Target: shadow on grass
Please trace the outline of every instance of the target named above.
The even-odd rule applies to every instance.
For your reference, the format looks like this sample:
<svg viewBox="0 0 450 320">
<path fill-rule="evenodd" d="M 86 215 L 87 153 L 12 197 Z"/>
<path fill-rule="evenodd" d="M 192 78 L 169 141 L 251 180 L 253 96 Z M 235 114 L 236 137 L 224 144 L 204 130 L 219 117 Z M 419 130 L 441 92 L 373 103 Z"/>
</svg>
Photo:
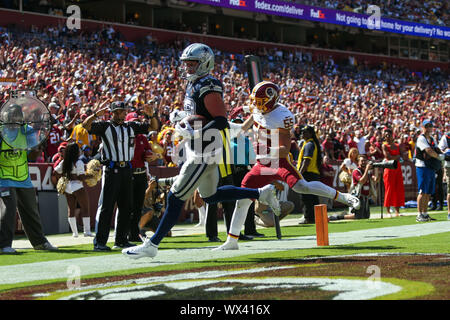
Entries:
<svg viewBox="0 0 450 320">
<path fill-rule="evenodd" d="M 384 246 L 360 246 L 345 245 L 341 246 L 337 246 L 325 247 L 316 248 L 314 249 L 325 250 L 347 250 L 354 251 L 371 250 L 369 251 L 376 250 L 380 251 L 391 250 L 396 250 L 403 249 L 403 247 L 391 246 L 392 245 Z"/>
<path fill-rule="evenodd" d="M 262 258 L 251 258 L 248 260 L 258 263 L 267 263 L 271 264 L 276 263 L 298 263 L 300 262 L 305 264 L 324 263 L 338 263 L 369 262 L 373 262 L 377 259 L 369 257 L 357 259 L 349 257 L 347 258 L 345 257 L 341 258 L 333 257 L 329 257 L 325 255 L 315 255 L 313 256 L 300 257 L 284 258 L 275 258 L 277 257 L 272 258 L 268 257 Z M 245 261 L 238 261 L 242 263 Z M 234 262 L 238 262 L 237 260 Z"/>
<path fill-rule="evenodd" d="M 223 243 L 221 242 L 211 242 L 207 240 L 201 240 L 193 241 L 195 240 L 191 240 L 187 241 L 165 241 L 164 244 L 183 244 L 205 244 L 209 243 L 212 244 Z"/>
</svg>

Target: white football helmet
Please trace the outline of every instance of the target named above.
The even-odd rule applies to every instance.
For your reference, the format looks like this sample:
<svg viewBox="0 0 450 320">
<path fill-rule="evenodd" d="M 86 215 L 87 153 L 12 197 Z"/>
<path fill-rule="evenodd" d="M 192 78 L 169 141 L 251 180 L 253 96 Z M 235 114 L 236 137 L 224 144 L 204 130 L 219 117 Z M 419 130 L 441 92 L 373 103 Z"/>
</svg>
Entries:
<svg viewBox="0 0 450 320">
<path fill-rule="evenodd" d="M 211 48 L 204 44 L 198 43 L 194 43 L 185 48 L 180 58 L 181 61 L 197 61 L 198 63 L 196 70 L 188 70 L 186 64 L 183 64 L 181 76 L 191 82 L 197 80 L 197 79 L 206 75 L 214 68 L 214 54 Z"/>
</svg>

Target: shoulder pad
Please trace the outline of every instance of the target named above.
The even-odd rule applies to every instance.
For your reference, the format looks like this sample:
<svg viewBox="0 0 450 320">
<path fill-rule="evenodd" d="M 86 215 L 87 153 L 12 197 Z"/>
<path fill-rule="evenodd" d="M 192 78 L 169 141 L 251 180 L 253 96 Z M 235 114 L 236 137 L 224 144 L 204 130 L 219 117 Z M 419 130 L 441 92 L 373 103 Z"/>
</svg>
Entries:
<svg viewBox="0 0 450 320">
<path fill-rule="evenodd" d="M 217 92 L 222 94 L 223 92 L 223 88 L 222 83 L 218 80 L 210 76 L 208 76 L 199 80 L 199 92 L 200 96 L 202 96 L 207 93 L 210 92 Z"/>
<path fill-rule="evenodd" d="M 280 104 L 275 110 L 276 111 L 276 117 L 278 125 L 279 128 L 283 128 L 288 130 L 292 129 L 295 123 L 295 118 L 291 111 L 283 105 Z"/>
</svg>

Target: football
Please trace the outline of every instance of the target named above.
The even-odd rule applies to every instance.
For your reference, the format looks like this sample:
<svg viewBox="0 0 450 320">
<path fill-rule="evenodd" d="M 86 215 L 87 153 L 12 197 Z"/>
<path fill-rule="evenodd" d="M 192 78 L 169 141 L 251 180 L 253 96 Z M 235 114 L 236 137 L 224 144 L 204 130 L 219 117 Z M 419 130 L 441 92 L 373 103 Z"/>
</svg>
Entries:
<svg viewBox="0 0 450 320">
<path fill-rule="evenodd" d="M 186 123 L 190 125 L 193 129 L 199 129 L 201 128 L 208 123 L 208 122 L 207 118 L 201 115 L 193 115 L 186 117 L 180 122 L 180 126 L 181 128 L 185 128 L 186 127 Z"/>
</svg>

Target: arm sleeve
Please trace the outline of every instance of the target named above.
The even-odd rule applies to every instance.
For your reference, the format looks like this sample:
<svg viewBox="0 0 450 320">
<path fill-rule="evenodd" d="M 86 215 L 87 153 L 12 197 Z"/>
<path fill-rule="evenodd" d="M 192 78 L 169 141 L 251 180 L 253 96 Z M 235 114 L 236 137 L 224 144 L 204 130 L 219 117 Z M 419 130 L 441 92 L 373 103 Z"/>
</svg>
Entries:
<svg viewBox="0 0 450 320">
<path fill-rule="evenodd" d="M 306 144 L 304 151 L 303 158 L 312 158 L 314 153 L 315 148 L 315 144 L 310 142 Z"/>
<path fill-rule="evenodd" d="M 133 129 L 136 135 L 137 134 L 147 134 L 149 130 L 150 126 L 150 124 L 148 123 L 130 122 L 130 125 Z"/>
<path fill-rule="evenodd" d="M 100 135 L 104 134 L 108 126 L 108 123 L 103 121 L 96 121 L 91 124 L 91 128 L 88 132 L 91 134 Z"/>
</svg>

